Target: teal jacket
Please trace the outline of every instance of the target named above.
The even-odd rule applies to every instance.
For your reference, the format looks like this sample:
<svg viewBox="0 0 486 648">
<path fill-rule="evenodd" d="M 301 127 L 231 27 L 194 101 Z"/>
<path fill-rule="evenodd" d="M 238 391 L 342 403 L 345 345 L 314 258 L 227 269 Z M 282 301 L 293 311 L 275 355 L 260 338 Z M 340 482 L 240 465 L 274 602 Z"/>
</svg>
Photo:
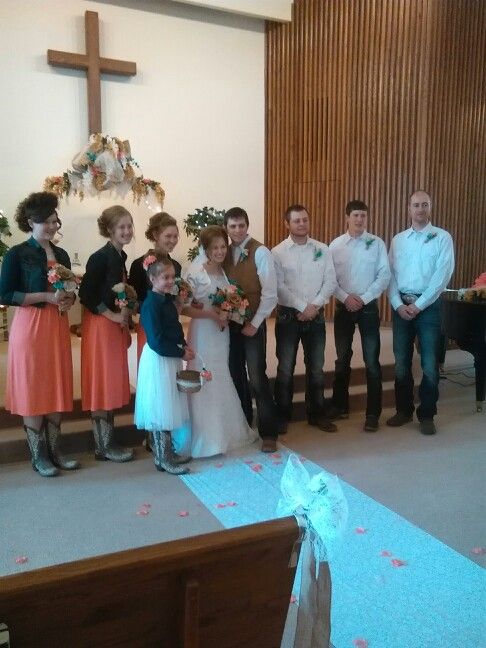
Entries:
<svg viewBox="0 0 486 648">
<path fill-rule="evenodd" d="M 0 303 L 7 305 L 22 305 L 26 293 L 47 292 L 48 288 L 47 271 L 48 271 L 46 250 L 31 236 L 27 241 L 12 247 L 6 254 L 2 263 L 0 281 Z M 71 265 L 69 256 L 65 250 L 50 243 L 53 252 L 57 262 L 70 269 Z M 45 302 L 35 303 L 35 307 L 43 307 Z"/>
</svg>

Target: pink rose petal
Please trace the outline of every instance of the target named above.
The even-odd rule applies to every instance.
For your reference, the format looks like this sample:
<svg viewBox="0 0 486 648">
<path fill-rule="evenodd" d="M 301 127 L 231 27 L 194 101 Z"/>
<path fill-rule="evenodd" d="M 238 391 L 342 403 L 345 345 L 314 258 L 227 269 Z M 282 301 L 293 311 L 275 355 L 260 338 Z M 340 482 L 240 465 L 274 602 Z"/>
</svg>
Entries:
<svg viewBox="0 0 486 648">
<path fill-rule="evenodd" d="M 148 509 L 142 508 L 135 513 L 139 516 L 145 516 L 149 515 L 150 511 Z"/>
<path fill-rule="evenodd" d="M 270 455 L 273 459 L 281 459 L 281 453 L 276 452 L 278 453 L 274 453 Z"/>
<path fill-rule="evenodd" d="M 181 517 L 185 517 L 189 516 L 189 512 L 185 510 L 182 510 L 177 514 Z"/>
<path fill-rule="evenodd" d="M 245 460 L 244 463 L 249 465 L 254 463 L 254 461 L 252 460 Z"/>
<path fill-rule="evenodd" d="M 393 555 L 390 551 L 384 550 L 382 550 L 380 555 L 383 557 L 391 557 Z"/>
<path fill-rule="evenodd" d="M 215 505 L 216 508 L 221 509 L 226 507 L 226 504 L 222 503 L 219 503 Z"/>
<path fill-rule="evenodd" d="M 24 564 L 28 562 L 28 557 L 26 556 L 19 556 L 15 558 L 15 563 L 18 564 Z"/>
<path fill-rule="evenodd" d="M 297 597 L 295 595 L 291 595 L 290 599 L 290 603 L 296 603 L 297 601 Z"/>
<path fill-rule="evenodd" d="M 368 642 L 366 639 L 362 638 L 358 638 L 354 640 L 353 641 L 353 645 L 357 648 L 368 648 Z"/>
<path fill-rule="evenodd" d="M 408 562 L 398 559 L 395 558 L 390 561 L 393 567 L 399 567 L 406 566 Z"/>
<path fill-rule="evenodd" d="M 255 465 L 251 466 L 251 470 L 255 472 L 260 472 L 263 468 L 264 467 L 260 464 L 253 464 Z"/>
<path fill-rule="evenodd" d="M 306 462 L 307 460 L 308 459 L 302 456 L 300 456 L 299 459 L 302 463 Z"/>
<path fill-rule="evenodd" d="M 355 529 L 355 533 L 358 534 L 363 534 L 367 533 L 367 529 L 363 527 L 356 527 Z"/>
<path fill-rule="evenodd" d="M 215 464 L 214 464 L 216 468 L 220 468 L 224 466 L 224 463 L 220 462 Z"/>
<path fill-rule="evenodd" d="M 226 503 L 226 506 L 230 507 L 234 507 L 237 506 L 237 502 L 233 501 L 230 501 Z"/>
<path fill-rule="evenodd" d="M 486 553 L 486 549 L 483 547 L 475 547 L 471 549 L 471 553 L 475 555 L 485 555 Z"/>
</svg>

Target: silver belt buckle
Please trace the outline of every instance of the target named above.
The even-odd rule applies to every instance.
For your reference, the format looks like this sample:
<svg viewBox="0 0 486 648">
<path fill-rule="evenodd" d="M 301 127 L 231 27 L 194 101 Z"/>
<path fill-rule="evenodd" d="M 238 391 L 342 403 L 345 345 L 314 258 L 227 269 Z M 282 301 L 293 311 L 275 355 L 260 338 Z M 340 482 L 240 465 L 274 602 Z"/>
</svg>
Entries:
<svg viewBox="0 0 486 648">
<path fill-rule="evenodd" d="M 407 305 L 415 303 L 418 298 L 415 294 L 402 294 L 402 301 Z"/>
</svg>

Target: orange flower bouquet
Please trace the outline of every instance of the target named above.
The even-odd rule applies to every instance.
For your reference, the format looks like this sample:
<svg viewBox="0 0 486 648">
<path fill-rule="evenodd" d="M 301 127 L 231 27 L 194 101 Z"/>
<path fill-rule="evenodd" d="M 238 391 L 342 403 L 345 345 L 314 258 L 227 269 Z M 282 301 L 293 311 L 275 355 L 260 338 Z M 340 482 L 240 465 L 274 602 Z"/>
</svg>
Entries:
<svg viewBox="0 0 486 648">
<path fill-rule="evenodd" d="M 70 269 L 61 264 L 57 263 L 49 269 L 47 275 L 48 282 L 56 291 L 60 291 L 74 293 L 79 288 L 80 280 Z M 64 312 L 59 305 L 59 313 L 64 316 Z"/>
<path fill-rule="evenodd" d="M 228 319 L 241 324 L 250 318 L 251 314 L 249 307 L 249 303 L 242 289 L 235 283 L 230 281 L 229 285 L 222 288 L 218 287 L 215 293 L 209 295 L 212 305 L 217 307 L 228 314 Z"/>
</svg>

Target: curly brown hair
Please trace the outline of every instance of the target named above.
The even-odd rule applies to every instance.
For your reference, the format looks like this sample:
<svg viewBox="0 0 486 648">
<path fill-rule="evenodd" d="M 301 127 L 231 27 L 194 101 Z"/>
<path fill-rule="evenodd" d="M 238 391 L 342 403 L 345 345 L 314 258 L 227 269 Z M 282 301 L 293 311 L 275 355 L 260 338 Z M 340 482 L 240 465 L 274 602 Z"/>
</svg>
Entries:
<svg viewBox="0 0 486 648">
<path fill-rule="evenodd" d="M 155 242 L 158 237 L 163 230 L 170 226 L 178 227 L 176 219 L 171 216 L 165 212 L 160 212 L 151 216 L 149 220 L 147 229 L 145 233 L 146 238 L 151 241 Z"/>
<path fill-rule="evenodd" d="M 15 214 L 15 220 L 20 230 L 24 232 L 29 232 L 33 229 L 29 222 L 29 220 L 35 223 L 43 223 L 55 212 L 58 206 L 58 198 L 53 192 L 36 192 L 31 194 L 18 204 Z M 60 228 L 61 223 L 58 218 Z"/>
<path fill-rule="evenodd" d="M 103 211 L 97 221 L 100 235 L 106 238 L 110 238 L 114 228 L 115 228 L 121 218 L 128 216 L 131 218 L 133 224 L 133 219 L 130 212 L 124 207 L 120 205 L 115 205 L 104 210 Z"/>
</svg>

